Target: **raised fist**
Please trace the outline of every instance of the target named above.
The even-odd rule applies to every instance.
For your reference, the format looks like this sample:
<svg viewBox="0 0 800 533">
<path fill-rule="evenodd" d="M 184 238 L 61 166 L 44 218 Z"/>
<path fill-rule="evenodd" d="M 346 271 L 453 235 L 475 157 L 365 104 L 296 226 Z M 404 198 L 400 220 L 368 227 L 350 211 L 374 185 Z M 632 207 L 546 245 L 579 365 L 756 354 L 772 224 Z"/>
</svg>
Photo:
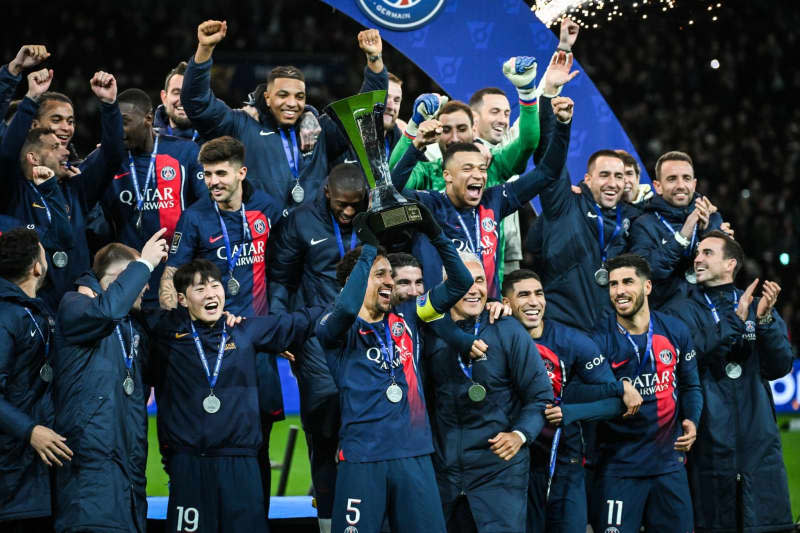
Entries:
<svg viewBox="0 0 800 533">
<path fill-rule="evenodd" d="M 567 97 L 557 97 L 552 99 L 551 104 L 553 108 L 553 111 L 556 117 L 560 122 L 565 123 L 569 122 L 573 116 L 574 106 L 573 100 Z"/>
<path fill-rule="evenodd" d="M 32 179 L 33 183 L 37 186 L 45 182 L 51 178 L 55 175 L 53 170 L 45 166 L 38 165 L 32 167 Z"/>
<path fill-rule="evenodd" d="M 28 80 L 28 91 L 26 95 L 29 99 L 36 100 L 45 92 L 49 89 L 53 78 L 53 69 L 42 69 L 30 73 L 27 78 Z"/>
<path fill-rule="evenodd" d="M 437 142 L 441 136 L 443 130 L 441 122 L 435 119 L 423 121 L 419 126 L 416 137 L 413 141 L 414 146 L 419 150 L 428 145 Z"/>
<path fill-rule="evenodd" d="M 97 71 L 90 81 L 90 85 L 93 92 L 100 100 L 106 103 L 113 103 L 116 101 L 117 91 L 117 86 L 116 81 L 113 75 L 102 71 Z"/>
<path fill-rule="evenodd" d="M 25 69 L 38 65 L 51 56 L 44 45 L 23 45 L 18 52 L 13 60 L 8 64 L 8 69 L 11 74 L 17 76 Z"/>
<path fill-rule="evenodd" d="M 535 78 L 537 69 L 537 64 L 534 57 L 530 56 L 520 56 L 509 58 L 503 65 L 502 72 L 517 89 L 529 89 L 533 88 Z"/>
<path fill-rule="evenodd" d="M 445 104 L 449 99 L 445 96 L 434 93 L 424 93 L 415 99 L 411 120 L 419 125 L 426 120 L 432 119 Z"/>
<path fill-rule="evenodd" d="M 226 36 L 227 30 L 227 22 L 225 21 L 207 20 L 199 25 L 197 32 L 199 45 L 205 46 L 213 48 L 215 46 Z"/>
<path fill-rule="evenodd" d="M 364 53 L 369 56 L 374 56 L 382 54 L 382 40 L 379 31 L 376 29 L 368 29 L 358 33 L 358 40 L 359 46 Z"/>
<path fill-rule="evenodd" d="M 559 50 L 570 52 L 577 39 L 579 31 L 579 25 L 573 21 L 569 17 L 565 17 L 561 22 L 560 33 L 560 39 L 558 47 Z"/>
</svg>

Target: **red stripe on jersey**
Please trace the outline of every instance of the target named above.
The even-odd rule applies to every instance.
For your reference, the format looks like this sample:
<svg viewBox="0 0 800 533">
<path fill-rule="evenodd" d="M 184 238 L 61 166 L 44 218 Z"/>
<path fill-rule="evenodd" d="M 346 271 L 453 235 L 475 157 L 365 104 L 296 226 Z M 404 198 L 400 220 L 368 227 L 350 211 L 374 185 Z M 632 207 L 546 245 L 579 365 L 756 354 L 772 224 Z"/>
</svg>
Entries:
<svg viewBox="0 0 800 533">
<path fill-rule="evenodd" d="M 498 238 L 498 224 L 493 210 L 480 205 L 478 210 L 480 223 L 480 232 L 482 255 L 482 260 L 485 272 L 487 282 L 488 294 L 492 295 L 496 293 L 495 280 L 497 250 Z"/>
<path fill-rule="evenodd" d="M 562 370 L 560 359 L 552 350 L 542 344 L 536 343 L 540 355 L 542 359 L 553 389 L 555 397 L 560 397 L 562 392 L 563 379 Z"/>
<path fill-rule="evenodd" d="M 266 257 L 267 243 L 271 229 L 269 221 L 262 211 L 252 210 L 247 210 L 246 213 L 254 248 L 257 254 L 261 255 L 260 260 L 253 259 L 252 266 L 253 291 L 252 296 L 254 314 L 261 316 L 268 314 L 268 306 L 266 276 Z"/>
<path fill-rule="evenodd" d="M 172 238 L 179 218 L 182 212 L 181 197 L 181 184 L 184 179 L 179 161 L 170 155 L 166 154 L 157 154 L 155 165 L 155 178 L 158 190 L 158 207 L 160 227 L 168 229 L 163 237 L 169 242 Z"/>
<path fill-rule="evenodd" d="M 653 335 L 652 354 L 655 359 L 655 365 L 658 381 L 656 388 L 657 426 L 656 440 L 660 442 L 671 441 L 675 437 L 676 413 L 676 401 L 675 376 L 677 356 L 675 348 L 669 339 L 661 335 Z"/>
<path fill-rule="evenodd" d="M 425 424 L 426 416 L 414 359 L 414 344 L 404 321 L 400 316 L 390 312 L 388 322 L 395 349 L 399 354 L 402 364 L 403 373 L 408 387 L 408 401 L 412 426 L 421 426 Z"/>
</svg>

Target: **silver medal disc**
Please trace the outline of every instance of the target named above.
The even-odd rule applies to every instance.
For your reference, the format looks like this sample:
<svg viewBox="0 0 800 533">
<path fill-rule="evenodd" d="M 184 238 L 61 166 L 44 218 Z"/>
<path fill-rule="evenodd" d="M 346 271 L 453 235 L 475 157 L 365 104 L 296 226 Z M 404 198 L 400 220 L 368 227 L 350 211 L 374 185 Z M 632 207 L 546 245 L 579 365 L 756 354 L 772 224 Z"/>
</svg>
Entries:
<svg viewBox="0 0 800 533">
<path fill-rule="evenodd" d="M 122 386 L 123 384 L 123 389 L 126 395 L 132 395 L 134 391 L 134 380 L 129 376 L 124 379 Z"/>
<path fill-rule="evenodd" d="M 692 284 L 696 284 L 697 280 L 696 275 L 693 269 L 687 269 L 685 273 L 685 278 L 688 283 Z"/>
<path fill-rule="evenodd" d="M 473 383 L 468 390 L 468 395 L 471 401 L 475 402 L 479 402 L 483 401 L 486 397 L 487 392 L 484 386 L 477 383 Z"/>
<path fill-rule="evenodd" d="M 67 265 L 68 261 L 68 256 L 66 252 L 62 251 L 58 251 L 53 253 L 52 260 L 54 265 L 58 268 L 63 268 Z"/>
<path fill-rule="evenodd" d="M 293 188 L 291 192 L 291 196 L 296 203 L 302 203 L 304 198 L 304 189 L 300 186 L 299 181 Z"/>
<path fill-rule="evenodd" d="M 40 369 L 39 373 L 40 377 L 44 382 L 48 383 L 52 381 L 53 377 L 53 370 L 51 366 L 48 362 L 45 362 Z"/>
<path fill-rule="evenodd" d="M 240 283 L 234 278 L 232 277 L 228 279 L 227 286 L 228 292 L 231 296 L 235 296 L 239 293 L 240 287 Z"/>
<path fill-rule="evenodd" d="M 392 383 L 386 390 L 386 395 L 389 401 L 393 403 L 397 403 L 401 401 L 403 394 L 402 389 L 396 383 Z"/>
<path fill-rule="evenodd" d="M 212 414 L 218 412 L 220 408 L 221 404 L 220 400 L 212 393 L 203 400 L 203 408 L 207 413 Z"/>
<path fill-rule="evenodd" d="M 742 369 L 740 365 L 736 363 L 732 362 L 726 365 L 725 368 L 726 375 L 731 379 L 738 379 L 742 373 Z"/>
<path fill-rule="evenodd" d="M 601 286 L 605 286 L 608 285 L 609 278 L 609 274 L 607 269 L 603 267 L 599 268 L 594 274 L 595 279 L 597 284 Z"/>
</svg>

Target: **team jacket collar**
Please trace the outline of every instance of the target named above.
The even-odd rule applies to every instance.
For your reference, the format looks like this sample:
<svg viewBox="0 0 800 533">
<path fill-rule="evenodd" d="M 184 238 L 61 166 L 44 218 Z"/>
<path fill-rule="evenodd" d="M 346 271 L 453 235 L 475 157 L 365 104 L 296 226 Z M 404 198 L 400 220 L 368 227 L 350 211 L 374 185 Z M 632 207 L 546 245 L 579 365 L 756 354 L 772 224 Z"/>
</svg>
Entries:
<svg viewBox="0 0 800 533">
<path fill-rule="evenodd" d="M 26 294 L 22 290 L 18 285 L 9 281 L 4 278 L 0 277 L 0 300 L 22 305 L 28 307 L 32 307 L 41 312 L 44 311 L 44 303 L 38 298 L 31 298 Z"/>
</svg>

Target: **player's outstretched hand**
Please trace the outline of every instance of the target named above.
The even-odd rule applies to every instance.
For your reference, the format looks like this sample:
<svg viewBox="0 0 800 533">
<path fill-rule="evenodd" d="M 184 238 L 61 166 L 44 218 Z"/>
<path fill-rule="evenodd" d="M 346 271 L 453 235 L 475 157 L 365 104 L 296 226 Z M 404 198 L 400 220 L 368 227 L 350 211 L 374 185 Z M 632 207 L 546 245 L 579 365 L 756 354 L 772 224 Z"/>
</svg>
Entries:
<svg viewBox="0 0 800 533">
<path fill-rule="evenodd" d="M 695 424 L 690 420 L 684 419 L 682 423 L 683 433 L 676 441 L 674 444 L 674 450 L 682 452 L 689 452 L 696 439 L 697 433 Z"/>
<path fill-rule="evenodd" d="M 558 49 L 567 52 L 571 52 L 579 33 L 579 25 L 568 17 L 564 17 L 561 23 L 560 30 L 560 36 Z"/>
<path fill-rule="evenodd" d="M 512 309 L 507 305 L 497 301 L 486 302 L 486 309 L 488 313 L 489 319 L 490 324 L 493 324 L 495 320 L 500 318 L 502 316 L 510 316 L 512 313 Z"/>
<path fill-rule="evenodd" d="M 573 64 L 573 54 L 561 51 L 557 51 L 552 57 L 544 76 L 543 81 L 544 84 L 542 94 L 548 97 L 554 97 L 559 95 L 563 86 L 576 77 L 579 73 L 579 71 L 570 72 Z"/>
<path fill-rule="evenodd" d="M 162 237 L 167 230 L 167 228 L 161 228 L 145 243 L 141 251 L 141 258 L 148 262 L 155 267 L 162 261 L 167 258 L 168 250 L 166 239 Z"/>
<path fill-rule="evenodd" d="M 494 437 L 488 440 L 492 452 L 499 456 L 503 460 L 508 461 L 512 459 L 517 453 L 523 444 L 522 440 L 518 434 L 513 432 L 500 432 Z"/>
</svg>

